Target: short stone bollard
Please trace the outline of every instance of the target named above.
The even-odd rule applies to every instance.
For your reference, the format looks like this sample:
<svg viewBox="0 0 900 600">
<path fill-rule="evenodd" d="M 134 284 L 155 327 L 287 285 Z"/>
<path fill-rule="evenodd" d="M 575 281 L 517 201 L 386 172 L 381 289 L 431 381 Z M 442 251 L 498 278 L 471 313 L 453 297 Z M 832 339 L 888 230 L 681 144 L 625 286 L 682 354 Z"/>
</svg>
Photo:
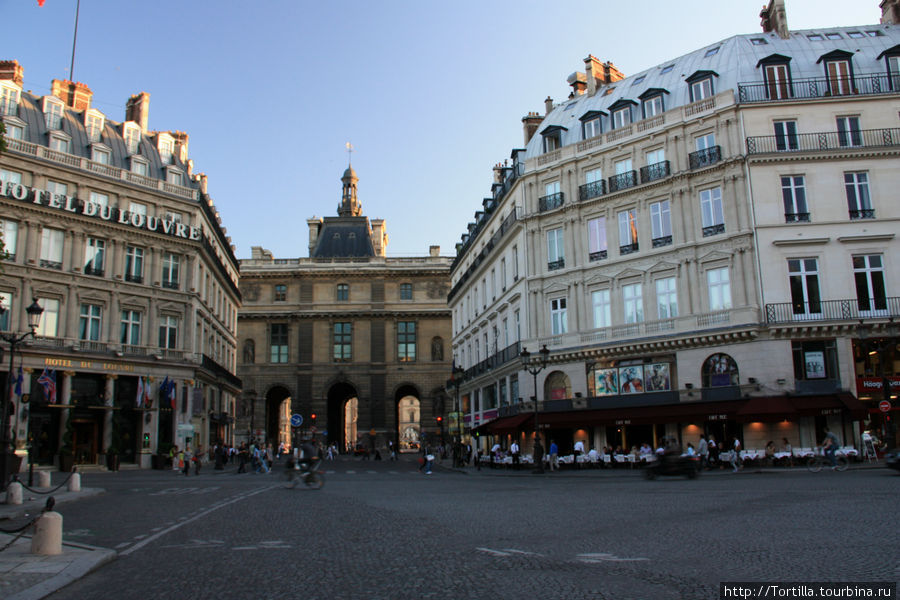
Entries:
<svg viewBox="0 0 900 600">
<path fill-rule="evenodd" d="M 42 514 L 35 524 L 35 533 L 32 539 L 31 548 L 31 553 L 39 555 L 58 555 L 62 553 L 63 516 L 59 513 L 51 511 Z"/>
<path fill-rule="evenodd" d="M 11 505 L 21 505 L 23 502 L 23 489 L 21 483 L 14 481 L 8 485 L 6 496 L 6 504 Z"/>
<path fill-rule="evenodd" d="M 48 471 L 38 471 L 37 476 L 37 487 L 45 488 L 49 488 L 51 485 L 51 473 Z"/>
<path fill-rule="evenodd" d="M 72 474 L 68 482 L 68 491 L 73 492 L 81 492 L 81 487 L 80 474 L 76 472 Z"/>
</svg>

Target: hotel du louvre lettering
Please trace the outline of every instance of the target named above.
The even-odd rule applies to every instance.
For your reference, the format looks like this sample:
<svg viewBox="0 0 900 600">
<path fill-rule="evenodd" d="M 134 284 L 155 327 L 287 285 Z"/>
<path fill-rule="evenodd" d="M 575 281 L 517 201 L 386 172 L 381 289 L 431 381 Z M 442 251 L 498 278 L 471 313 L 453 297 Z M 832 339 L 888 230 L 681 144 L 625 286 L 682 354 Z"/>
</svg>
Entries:
<svg viewBox="0 0 900 600">
<path fill-rule="evenodd" d="M 0 188 L 0 196 L 11 198 L 56 209 L 125 225 L 195 241 L 201 240 L 202 231 L 200 227 L 190 226 L 170 220 L 164 220 L 157 217 L 148 216 L 98 204 L 62 194 L 54 194 L 49 191 L 29 187 L 6 180 Z"/>
</svg>

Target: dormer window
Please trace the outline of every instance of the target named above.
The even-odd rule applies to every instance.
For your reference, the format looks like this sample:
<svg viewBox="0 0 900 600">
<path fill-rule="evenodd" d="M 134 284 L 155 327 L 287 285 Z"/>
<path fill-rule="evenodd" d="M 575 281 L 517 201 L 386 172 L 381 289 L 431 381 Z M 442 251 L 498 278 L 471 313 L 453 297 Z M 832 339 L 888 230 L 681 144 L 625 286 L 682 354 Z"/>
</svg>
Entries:
<svg viewBox="0 0 900 600">
<path fill-rule="evenodd" d="M 167 183 L 181 186 L 183 183 L 183 174 L 181 170 L 170 167 L 166 167 L 166 179 Z"/>
<path fill-rule="evenodd" d="M 89 143 L 95 143 L 101 141 L 101 136 L 105 121 L 104 115 L 95 109 L 86 110 L 84 115 L 85 123 L 85 127 Z"/>
<path fill-rule="evenodd" d="M 824 63 L 825 72 L 828 83 L 828 93 L 831 95 L 843 95 L 853 93 L 853 74 L 852 59 L 853 53 L 841 50 L 836 50 L 821 56 L 816 63 Z"/>
<path fill-rule="evenodd" d="M 554 125 L 544 129 L 541 133 L 543 140 L 543 152 L 546 153 L 559 149 L 562 145 L 562 132 L 567 131 L 567 129 L 563 127 Z"/>
<path fill-rule="evenodd" d="M 612 128 L 617 129 L 626 126 L 632 122 L 632 106 L 636 105 L 635 101 L 628 99 L 620 99 L 614 103 L 609 107 L 612 123 Z"/>
<path fill-rule="evenodd" d="M 70 153 L 71 139 L 69 135 L 61 131 L 57 130 L 50 133 L 49 138 L 49 146 L 51 150 L 68 154 Z"/>
<path fill-rule="evenodd" d="M 662 74 L 666 74 L 672 71 L 674 67 L 674 63 L 666 66 L 661 69 L 660 73 Z"/>
<path fill-rule="evenodd" d="M 162 164 L 167 165 L 172 163 L 174 148 L 174 139 L 166 133 L 159 133 L 157 141 L 157 147 Z"/>
<path fill-rule="evenodd" d="M 149 163 L 144 159 L 133 155 L 130 159 L 130 171 L 140 176 L 149 177 Z"/>
<path fill-rule="evenodd" d="M 778 54 L 773 54 L 760 60 L 757 64 L 757 68 L 762 68 L 767 99 L 785 99 L 793 96 L 791 82 L 790 57 Z"/>
<path fill-rule="evenodd" d="M 877 58 L 877 60 L 885 59 L 888 77 L 892 91 L 900 91 L 900 45 L 897 45 L 882 52 Z"/>
<path fill-rule="evenodd" d="M 91 147 L 91 159 L 92 161 L 106 165 L 110 165 L 111 150 L 109 147 L 102 144 L 94 143 Z"/>
<path fill-rule="evenodd" d="M 2 120 L 6 130 L 6 138 L 21 140 L 24 139 L 25 126 L 25 122 L 15 117 L 8 117 Z"/>
<path fill-rule="evenodd" d="M 130 122 L 123 123 L 123 137 L 128 155 L 138 154 L 141 137 L 141 129 L 137 124 Z"/>
<path fill-rule="evenodd" d="M 696 102 L 714 96 L 714 85 L 713 78 L 719 76 L 715 71 L 705 71 L 697 71 L 686 79 L 689 86 L 690 96 L 690 102 Z"/>
<path fill-rule="evenodd" d="M 580 119 L 582 123 L 582 132 L 584 141 L 598 136 L 602 134 L 602 118 L 606 113 L 599 111 L 589 111 L 583 115 Z"/>
<path fill-rule="evenodd" d="M 705 53 L 704 57 L 707 58 L 713 56 L 718 53 L 720 47 L 713 47 L 715 48 L 711 48 Z"/>
<path fill-rule="evenodd" d="M 0 85 L 0 116 L 16 116 L 20 95 L 20 91 L 18 88 L 11 85 Z"/>
<path fill-rule="evenodd" d="M 668 94 L 667 90 L 660 88 L 650 88 L 639 96 L 642 103 L 642 113 L 644 119 L 652 117 L 660 114 L 665 111 L 664 104 L 664 94 Z"/>
<path fill-rule="evenodd" d="M 48 96 L 43 99 L 43 109 L 46 125 L 49 130 L 57 130 L 61 129 L 61 124 L 64 108 L 63 102 L 54 97 Z"/>
</svg>

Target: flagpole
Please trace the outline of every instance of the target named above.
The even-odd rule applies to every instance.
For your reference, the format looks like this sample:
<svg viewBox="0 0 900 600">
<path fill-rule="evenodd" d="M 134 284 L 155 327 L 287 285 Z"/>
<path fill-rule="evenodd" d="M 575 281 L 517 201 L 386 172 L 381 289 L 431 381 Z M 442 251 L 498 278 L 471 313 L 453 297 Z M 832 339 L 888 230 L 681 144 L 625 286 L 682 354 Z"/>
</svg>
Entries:
<svg viewBox="0 0 900 600">
<path fill-rule="evenodd" d="M 75 20 L 74 29 L 73 40 L 73 44 L 69 77 L 70 81 L 74 82 L 74 64 L 76 47 L 77 37 L 78 22 L 79 18 L 80 6 L 80 0 L 77 0 Z"/>
</svg>

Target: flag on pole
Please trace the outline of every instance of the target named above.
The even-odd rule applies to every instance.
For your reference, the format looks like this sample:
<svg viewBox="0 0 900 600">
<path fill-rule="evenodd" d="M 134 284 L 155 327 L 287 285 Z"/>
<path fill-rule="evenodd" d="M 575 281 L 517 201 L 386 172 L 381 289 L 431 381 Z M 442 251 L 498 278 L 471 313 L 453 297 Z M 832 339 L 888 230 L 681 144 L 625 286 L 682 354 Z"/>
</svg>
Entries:
<svg viewBox="0 0 900 600">
<path fill-rule="evenodd" d="M 136 398 L 136 406 L 139 407 L 141 406 L 143 400 L 144 390 L 143 381 L 143 377 L 138 376 L 138 382 Z"/>
<path fill-rule="evenodd" d="M 44 390 L 45 397 L 51 405 L 56 403 L 56 375 L 55 370 L 51 370 L 48 374 L 46 367 L 37 381 L 43 388 Z"/>
<path fill-rule="evenodd" d="M 45 1 L 46 0 L 37 0 L 39 7 L 42 7 L 44 5 Z"/>
<path fill-rule="evenodd" d="M 150 408 L 152 404 L 151 395 L 151 385 L 150 378 L 148 375 L 144 386 L 144 396 L 143 401 L 145 408 Z"/>
<path fill-rule="evenodd" d="M 176 384 L 174 380 L 170 380 L 169 384 L 168 395 L 170 402 L 173 412 L 176 408 L 176 404 L 177 396 Z"/>
<path fill-rule="evenodd" d="M 23 376 L 23 370 L 21 366 L 19 368 L 14 391 L 17 397 L 21 398 L 22 394 Z"/>
</svg>

